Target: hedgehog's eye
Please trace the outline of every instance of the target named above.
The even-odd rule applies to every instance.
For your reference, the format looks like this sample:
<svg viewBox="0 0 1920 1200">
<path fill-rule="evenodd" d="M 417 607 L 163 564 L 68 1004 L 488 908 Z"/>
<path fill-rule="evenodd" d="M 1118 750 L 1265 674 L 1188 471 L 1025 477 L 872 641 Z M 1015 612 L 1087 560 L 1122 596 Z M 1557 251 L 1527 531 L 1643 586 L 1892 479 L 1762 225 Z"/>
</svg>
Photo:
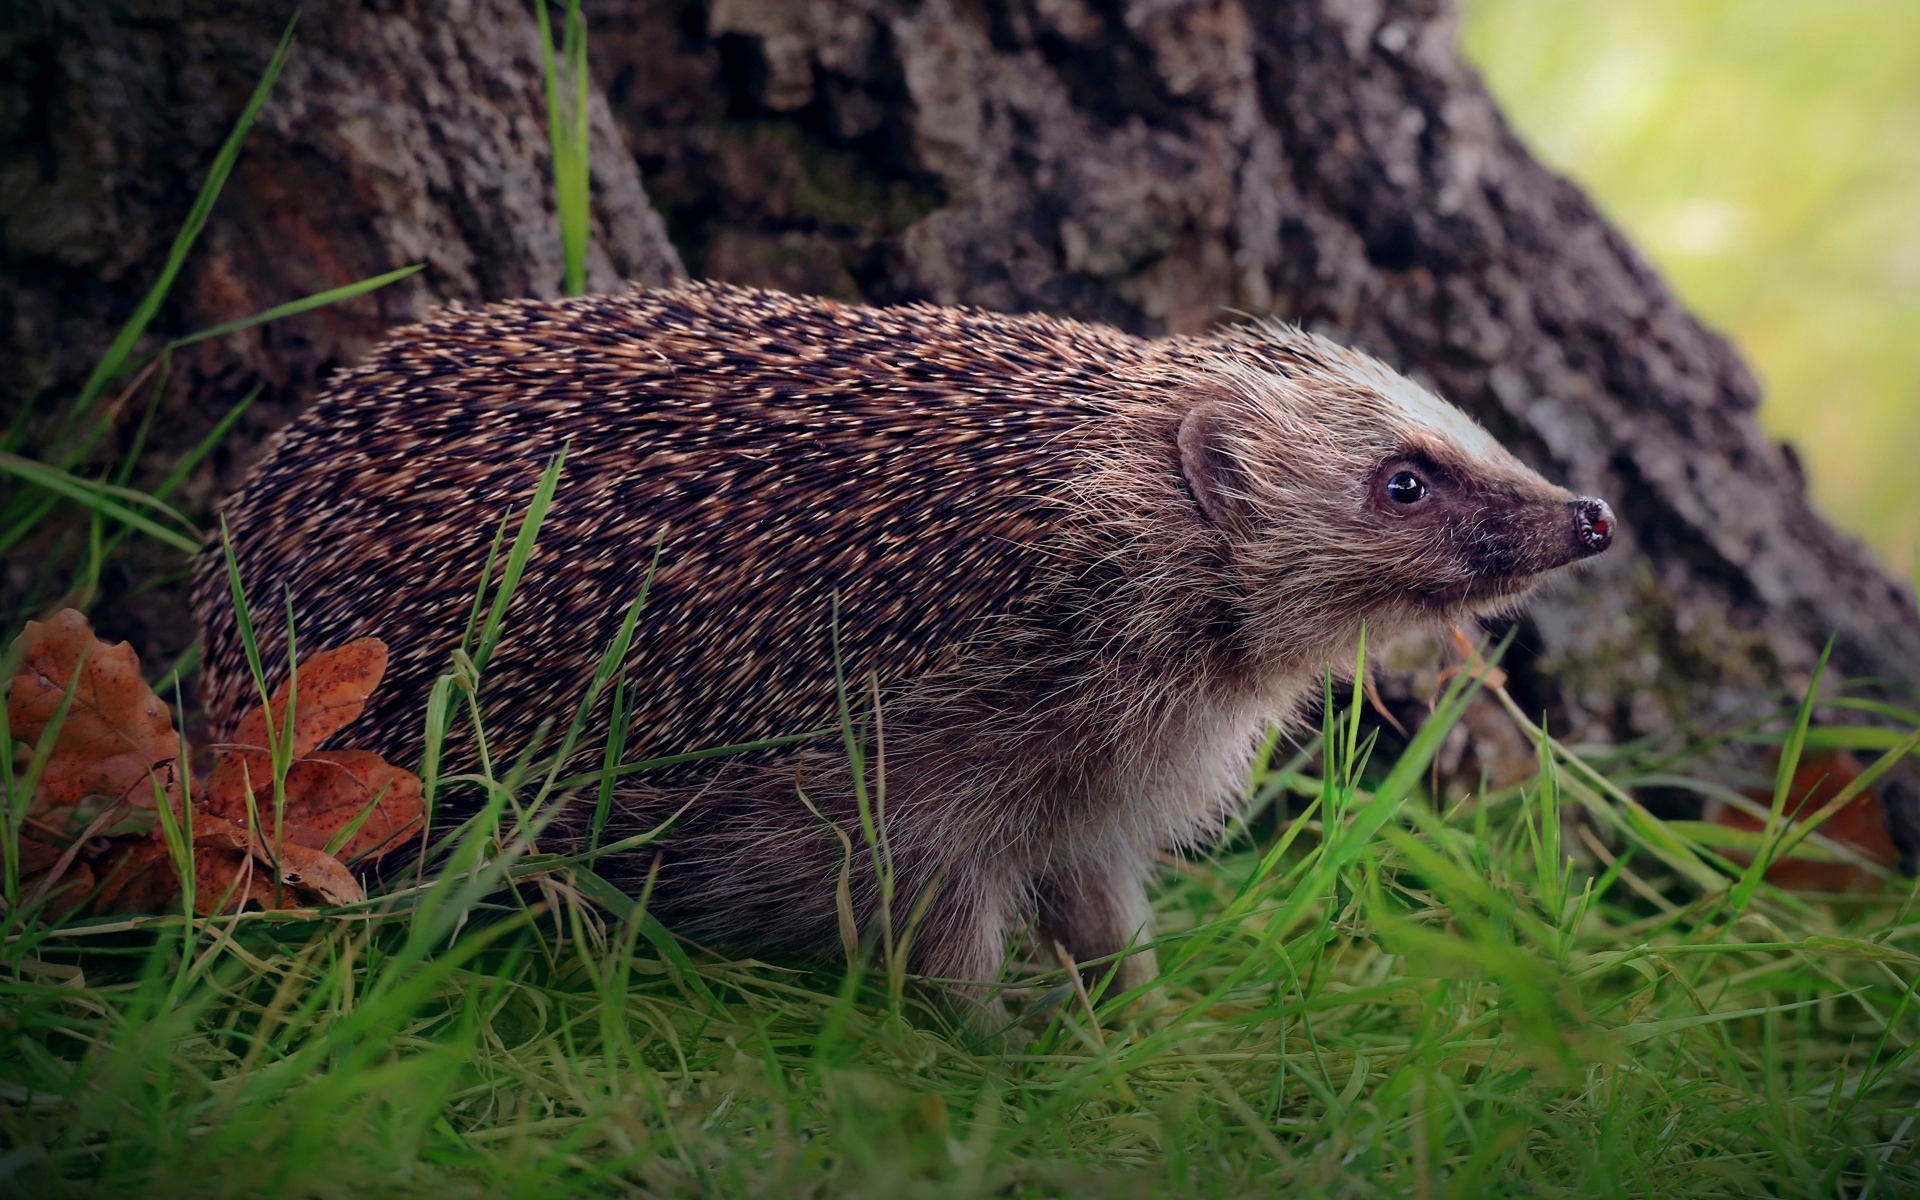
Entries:
<svg viewBox="0 0 1920 1200">
<path fill-rule="evenodd" d="M 1419 502 L 1428 495 L 1429 489 L 1425 482 L 1413 472 L 1404 470 L 1394 474 L 1387 482 L 1386 489 L 1388 498 L 1397 505 L 1411 505 Z"/>
</svg>

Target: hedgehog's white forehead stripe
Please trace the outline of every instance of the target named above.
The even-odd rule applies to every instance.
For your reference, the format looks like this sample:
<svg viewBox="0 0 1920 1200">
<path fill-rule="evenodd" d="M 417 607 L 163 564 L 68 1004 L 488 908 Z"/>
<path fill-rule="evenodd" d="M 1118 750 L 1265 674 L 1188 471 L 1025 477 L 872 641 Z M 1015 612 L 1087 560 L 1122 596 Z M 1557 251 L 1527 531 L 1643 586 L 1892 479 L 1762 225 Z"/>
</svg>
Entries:
<svg viewBox="0 0 1920 1200">
<path fill-rule="evenodd" d="M 1511 462 L 1511 456 L 1481 425 L 1458 408 L 1410 380 L 1368 360 L 1368 382 L 1410 423 L 1489 466 L 1505 466 Z"/>
<path fill-rule="evenodd" d="M 1373 403 L 1362 399 L 1359 407 L 1377 411 L 1387 432 L 1397 426 L 1404 433 L 1421 433 L 1483 467 L 1505 471 L 1521 466 L 1479 423 L 1458 408 L 1371 357 L 1308 334 L 1319 353 L 1319 363 L 1309 374 L 1377 398 Z M 1250 398 L 1324 404 L 1326 392 L 1301 393 L 1298 381 L 1253 363 L 1224 357 L 1209 365 L 1212 373 Z M 1317 424 L 1307 424 L 1299 432 L 1330 437 L 1331 431 Z"/>
</svg>

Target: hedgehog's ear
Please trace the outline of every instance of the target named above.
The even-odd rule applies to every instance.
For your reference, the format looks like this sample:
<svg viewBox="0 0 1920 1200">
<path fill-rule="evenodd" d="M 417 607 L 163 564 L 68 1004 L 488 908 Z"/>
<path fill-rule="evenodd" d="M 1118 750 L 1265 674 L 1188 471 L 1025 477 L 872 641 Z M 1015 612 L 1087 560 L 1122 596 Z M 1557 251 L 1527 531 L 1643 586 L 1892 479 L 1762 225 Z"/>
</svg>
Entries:
<svg viewBox="0 0 1920 1200">
<path fill-rule="evenodd" d="M 1230 417 L 1222 404 L 1210 401 L 1197 404 L 1183 419 L 1176 435 L 1183 476 L 1207 521 L 1224 530 L 1243 527 L 1248 517 L 1243 470 L 1226 443 L 1225 435 Z"/>
</svg>

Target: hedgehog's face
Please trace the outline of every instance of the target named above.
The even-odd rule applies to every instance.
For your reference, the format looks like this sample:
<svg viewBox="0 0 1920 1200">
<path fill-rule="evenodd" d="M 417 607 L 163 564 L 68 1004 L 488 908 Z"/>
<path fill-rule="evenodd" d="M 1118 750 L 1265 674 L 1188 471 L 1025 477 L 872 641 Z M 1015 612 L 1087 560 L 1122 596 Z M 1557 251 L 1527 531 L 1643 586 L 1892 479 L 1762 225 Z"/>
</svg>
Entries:
<svg viewBox="0 0 1920 1200">
<path fill-rule="evenodd" d="M 1324 616 L 1329 638 L 1359 618 L 1387 628 L 1415 620 L 1456 618 L 1511 604 L 1545 573 L 1597 554 L 1611 545 L 1614 517 L 1603 500 L 1574 496 L 1536 475 L 1458 410 L 1371 361 L 1351 355 L 1337 365 L 1354 369 L 1308 390 L 1291 381 L 1272 389 L 1241 386 L 1230 401 L 1203 401 L 1189 410 L 1177 433 L 1183 473 L 1204 517 L 1224 534 L 1254 611 L 1269 607 L 1292 623 L 1308 612 Z"/>
<path fill-rule="evenodd" d="M 1488 472 L 1434 447 L 1416 444 L 1396 448 L 1374 467 L 1367 482 L 1359 525 L 1369 527 L 1370 542 L 1389 550 L 1402 565 L 1401 593 L 1411 606 L 1443 614 L 1472 609 L 1520 595 L 1544 573 L 1605 551 L 1612 541 L 1613 514 L 1604 500 L 1572 496 L 1536 477 L 1518 476 L 1509 471 Z"/>
</svg>

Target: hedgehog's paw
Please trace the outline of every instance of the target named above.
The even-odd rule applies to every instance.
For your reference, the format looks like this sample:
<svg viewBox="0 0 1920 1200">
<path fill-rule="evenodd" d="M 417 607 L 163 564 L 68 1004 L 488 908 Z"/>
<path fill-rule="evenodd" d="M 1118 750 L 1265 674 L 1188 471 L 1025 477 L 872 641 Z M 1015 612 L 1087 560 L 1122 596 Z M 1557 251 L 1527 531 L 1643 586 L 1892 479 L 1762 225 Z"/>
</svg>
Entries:
<svg viewBox="0 0 1920 1200">
<path fill-rule="evenodd" d="M 1151 946 L 1151 918 L 1143 872 L 1124 864 L 1096 863 L 1073 865 L 1039 880 L 1034 890 L 1039 900 L 1039 925 L 1063 965 L 1080 969 L 1089 988 L 1112 976 L 1103 994 L 1111 996 L 1144 987 L 1158 977 L 1157 958 Z"/>
</svg>

